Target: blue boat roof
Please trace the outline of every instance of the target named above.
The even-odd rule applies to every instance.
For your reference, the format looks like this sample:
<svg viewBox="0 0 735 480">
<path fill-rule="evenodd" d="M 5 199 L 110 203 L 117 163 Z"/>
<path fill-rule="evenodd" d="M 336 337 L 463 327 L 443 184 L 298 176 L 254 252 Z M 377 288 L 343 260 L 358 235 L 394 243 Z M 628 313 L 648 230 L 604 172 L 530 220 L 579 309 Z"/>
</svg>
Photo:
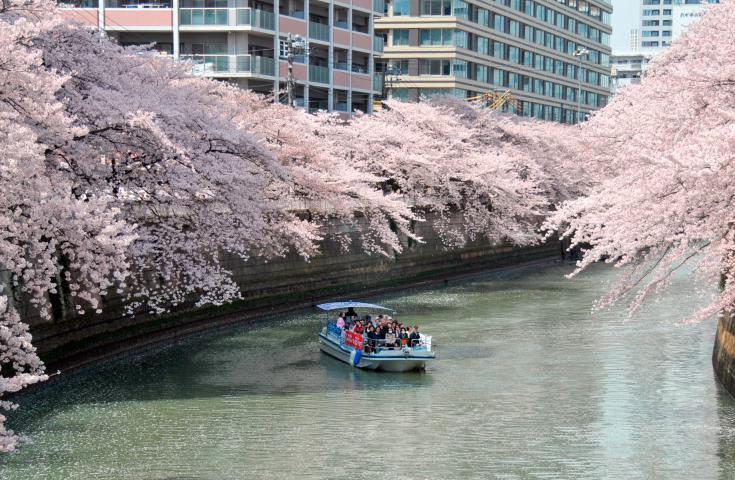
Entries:
<svg viewBox="0 0 735 480">
<path fill-rule="evenodd" d="M 346 310 L 350 307 L 355 308 L 364 308 L 391 311 L 395 311 L 391 308 L 385 307 L 380 305 L 361 302 L 351 301 L 347 301 L 343 302 L 332 302 L 320 304 L 316 305 L 317 308 L 324 311 L 342 310 Z"/>
</svg>

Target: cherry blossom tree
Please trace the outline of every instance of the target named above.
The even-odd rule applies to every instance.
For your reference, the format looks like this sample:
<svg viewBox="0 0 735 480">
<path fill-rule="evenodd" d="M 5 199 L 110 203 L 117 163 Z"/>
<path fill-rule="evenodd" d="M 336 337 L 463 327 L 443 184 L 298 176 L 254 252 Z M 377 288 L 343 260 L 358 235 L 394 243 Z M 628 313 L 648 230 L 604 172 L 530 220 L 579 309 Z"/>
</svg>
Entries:
<svg viewBox="0 0 735 480">
<path fill-rule="evenodd" d="M 640 84 L 625 88 L 610 104 L 571 134 L 568 147 L 580 161 L 587 162 L 590 177 L 596 180 L 583 196 L 565 203 L 549 220 L 547 226 L 563 232 L 585 252 L 577 273 L 598 260 L 624 267 L 620 281 L 601 302 L 601 307 L 623 297 L 631 297 L 631 309 L 635 309 L 652 293 L 665 286 L 678 269 L 688 265 L 710 283 L 722 279 L 722 291 L 708 306 L 692 316 L 691 320 L 704 318 L 723 309 L 732 309 L 735 304 L 735 219 L 733 213 L 735 162 L 735 45 L 731 40 L 735 34 L 735 2 L 726 1 L 711 7 L 702 20 L 692 25 L 687 33 L 651 63 Z"/>
<path fill-rule="evenodd" d="M 52 316 L 52 298 L 63 298 L 63 308 L 80 314 L 102 311 L 105 296 L 114 291 L 125 296 L 128 314 L 165 312 L 179 305 L 218 305 L 240 298 L 240 290 L 222 261 L 223 255 L 275 257 L 293 250 L 306 259 L 317 254 L 328 222 L 337 219 L 354 224 L 364 251 L 389 256 L 403 249 L 403 237 L 420 241 L 410 226 L 432 213 L 447 247 L 454 247 L 482 235 L 490 240 L 529 244 L 541 239 L 535 229 L 548 207 L 549 170 L 527 151 L 542 152 L 548 139 L 529 136 L 511 120 L 444 100 L 422 105 L 392 104 L 389 111 L 347 122 L 332 114 L 315 115 L 269 103 L 266 99 L 225 84 L 190 76 L 189 66 L 136 49 L 119 47 L 94 30 L 61 22 L 49 0 L 3 0 L 0 9 L 0 229 L 0 397 L 47 378 L 16 305 L 27 300 L 43 318 Z M 0 451 L 12 450 L 18 441 L 0 417 Z M 0 408 L 13 408 L 12 403 L 3 401 Z M 338 238 L 347 248 L 351 238 Z"/>
</svg>

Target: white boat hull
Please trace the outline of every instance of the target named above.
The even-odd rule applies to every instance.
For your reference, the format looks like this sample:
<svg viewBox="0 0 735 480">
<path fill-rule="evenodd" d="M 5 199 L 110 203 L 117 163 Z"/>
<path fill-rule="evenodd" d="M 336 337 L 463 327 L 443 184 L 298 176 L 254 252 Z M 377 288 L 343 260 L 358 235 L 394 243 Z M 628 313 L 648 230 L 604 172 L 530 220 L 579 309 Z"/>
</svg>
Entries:
<svg viewBox="0 0 735 480">
<path fill-rule="evenodd" d="M 425 368 L 426 362 L 430 361 L 434 359 L 434 352 L 428 351 L 421 351 L 406 353 L 399 349 L 394 350 L 385 350 L 376 354 L 362 354 L 358 362 L 354 367 L 371 370 L 379 370 L 393 372 L 404 372 L 421 369 Z M 325 353 L 352 366 L 353 354 L 353 350 L 343 347 L 334 339 L 323 333 L 319 335 L 320 349 Z"/>
</svg>

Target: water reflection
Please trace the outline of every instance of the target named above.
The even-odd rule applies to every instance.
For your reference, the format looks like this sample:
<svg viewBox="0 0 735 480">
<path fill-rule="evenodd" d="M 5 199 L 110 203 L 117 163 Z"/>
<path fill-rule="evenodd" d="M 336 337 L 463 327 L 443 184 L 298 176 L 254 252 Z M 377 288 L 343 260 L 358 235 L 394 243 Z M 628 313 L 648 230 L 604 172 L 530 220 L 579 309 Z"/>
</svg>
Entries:
<svg viewBox="0 0 735 480">
<path fill-rule="evenodd" d="M 146 355 L 124 359 L 75 375 L 24 399 L 23 410 L 13 418 L 13 425 L 34 439 L 15 454 L 0 458 L 1 478 L 324 478 L 489 478 L 735 478 L 735 403 L 714 381 L 710 364 L 714 322 L 679 328 L 673 323 L 698 303 L 691 277 L 677 277 L 667 297 L 643 309 L 631 321 L 618 309 L 593 317 L 588 310 L 614 273 L 601 267 L 573 281 L 563 279 L 568 265 L 538 270 L 510 272 L 379 299 L 398 309 L 404 322 L 417 323 L 434 335 L 440 358 L 423 373 L 395 374 L 356 370 L 319 352 L 316 335 L 323 318 L 308 312 L 192 339 Z"/>
</svg>

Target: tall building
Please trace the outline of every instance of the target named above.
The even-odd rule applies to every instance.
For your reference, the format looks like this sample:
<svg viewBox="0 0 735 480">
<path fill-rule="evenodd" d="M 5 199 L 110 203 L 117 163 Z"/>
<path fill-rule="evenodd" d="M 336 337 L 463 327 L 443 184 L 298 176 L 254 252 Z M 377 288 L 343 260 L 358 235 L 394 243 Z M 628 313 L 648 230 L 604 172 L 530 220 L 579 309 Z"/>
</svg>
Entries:
<svg viewBox="0 0 735 480">
<path fill-rule="evenodd" d="M 382 78 L 374 72 L 374 56 L 382 52 L 383 42 L 373 33 L 374 18 L 384 12 L 383 0 L 73 0 L 59 5 L 67 18 L 100 28 L 122 45 L 153 43 L 163 54 L 192 61 L 195 74 L 221 79 L 258 92 L 271 93 L 282 99 L 288 70 L 286 61 L 279 59 L 281 46 L 289 34 L 300 36 L 308 42 L 310 54 L 295 58 L 293 69 L 296 82 L 295 103 L 312 111 L 320 109 L 343 112 L 371 112 L 373 97 L 382 92 Z"/>
<path fill-rule="evenodd" d="M 582 118 L 588 112 L 606 105 L 610 92 L 610 21 L 612 6 L 603 0 L 387 0 L 384 17 L 376 19 L 375 30 L 387 43 L 378 69 L 386 72 L 387 96 L 412 101 L 437 93 L 446 93 L 465 98 L 495 90 L 509 90 L 516 101 L 507 108 L 521 115 L 570 123 L 576 123 L 578 107 Z"/>
<path fill-rule="evenodd" d="M 642 52 L 654 55 L 667 47 L 686 30 L 687 26 L 702 16 L 707 3 L 719 3 L 719 0 L 642 0 L 641 7 L 640 40 L 638 46 Z"/>
<path fill-rule="evenodd" d="M 651 58 L 649 55 L 636 52 L 613 55 L 611 57 L 612 95 L 614 95 L 622 88 L 628 85 L 640 83 L 642 74 Z"/>
</svg>

